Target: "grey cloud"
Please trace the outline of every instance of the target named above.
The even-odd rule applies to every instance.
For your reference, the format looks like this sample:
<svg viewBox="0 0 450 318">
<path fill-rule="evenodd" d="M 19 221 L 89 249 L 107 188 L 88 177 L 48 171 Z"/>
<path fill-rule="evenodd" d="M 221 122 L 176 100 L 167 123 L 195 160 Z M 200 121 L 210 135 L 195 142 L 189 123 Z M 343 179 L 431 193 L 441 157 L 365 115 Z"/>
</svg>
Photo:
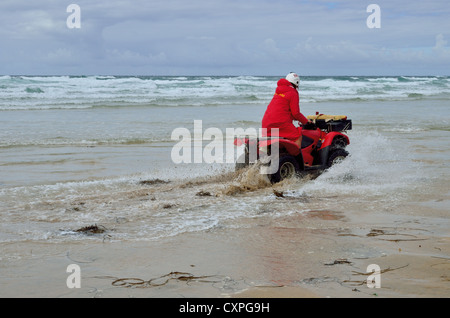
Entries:
<svg viewBox="0 0 450 318">
<path fill-rule="evenodd" d="M 123 0 L 73 1 L 81 7 L 81 29 L 67 29 L 66 24 L 68 3 L 55 0 L 40 0 L 32 2 L 21 0 L 3 0 L 0 6 L 0 74 L 30 73 L 66 74 L 72 72 L 79 74 L 136 74 L 140 73 L 185 75 L 196 74 L 278 74 L 298 68 L 312 74 L 345 74 L 407 72 L 415 74 L 417 63 L 421 63 L 421 72 L 434 74 L 442 69 L 441 65 L 449 61 L 448 39 L 450 35 L 449 8 L 446 0 L 420 1 L 376 1 L 381 7 L 382 29 L 367 29 L 366 22 L 368 1 L 331 1 L 205 0 L 127 1 Z"/>
</svg>

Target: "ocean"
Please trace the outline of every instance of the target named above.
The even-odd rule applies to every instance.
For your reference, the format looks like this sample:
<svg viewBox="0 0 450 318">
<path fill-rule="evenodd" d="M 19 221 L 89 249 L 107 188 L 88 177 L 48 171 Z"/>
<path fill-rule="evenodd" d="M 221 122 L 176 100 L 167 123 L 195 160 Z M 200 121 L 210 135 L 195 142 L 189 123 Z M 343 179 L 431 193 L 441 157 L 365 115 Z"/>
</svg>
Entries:
<svg viewBox="0 0 450 318">
<path fill-rule="evenodd" d="M 350 157 L 319 175 L 285 181 L 273 186 L 257 173 L 249 170 L 236 174 L 232 163 L 174 163 L 170 153 L 179 140 L 172 138 L 172 132 L 179 127 L 193 132 L 194 121 L 202 120 L 202 129 L 217 128 L 225 134 L 227 128 L 259 128 L 265 110 L 273 95 L 278 76 L 0 76 L 0 241 L 2 266 L 11 268 L 18 259 L 26 260 L 26 255 L 8 248 L 20 243 L 24 251 L 35 243 L 58 244 L 89 244 L 123 242 L 154 242 L 201 233 L 213 233 L 238 229 L 251 231 L 265 224 L 281 224 L 291 218 L 306 220 L 309 215 L 322 211 L 351 218 L 356 215 L 370 223 L 382 214 L 385 222 L 395 224 L 417 223 L 414 234 L 421 229 L 440 237 L 448 237 L 450 201 L 450 77 L 301 76 L 299 92 L 301 112 L 305 115 L 319 113 L 348 116 L 353 121 L 353 129 L 348 132 Z M 103 233 L 87 235 L 79 229 L 94 225 L 101 227 Z M 360 256 L 371 257 L 379 254 L 369 249 L 360 252 Z M 318 227 L 325 231 L 330 226 L 323 218 Z M 284 193 L 284 199 L 274 195 L 273 188 Z"/>
</svg>

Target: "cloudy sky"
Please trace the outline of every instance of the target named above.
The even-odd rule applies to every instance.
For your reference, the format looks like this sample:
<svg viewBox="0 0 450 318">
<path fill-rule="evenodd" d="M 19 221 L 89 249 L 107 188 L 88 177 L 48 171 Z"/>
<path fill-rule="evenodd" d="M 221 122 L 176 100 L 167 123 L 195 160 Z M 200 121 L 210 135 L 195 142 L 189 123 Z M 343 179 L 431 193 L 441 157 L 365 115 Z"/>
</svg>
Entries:
<svg viewBox="0 0 450 318">
<path fill-rule="evenodd" d="M 293 70 L 302 75 L 450 75 L 450 6 L 448 0 L 345 0 L 339 1 L 303 0 L 91 0 L 0 0 L 0 74 L 57 75 L 279 75 Z M 367 11 L 368 4 L 377 4 L 381 10 L 381 28 L 368 28 L 367 19 L 371 13 Z M 66 10 L 71 3 L 78 4 L 81 13 L 80 28 L 69 28 L 66 21 L 70 15 Z"/>
</svg>

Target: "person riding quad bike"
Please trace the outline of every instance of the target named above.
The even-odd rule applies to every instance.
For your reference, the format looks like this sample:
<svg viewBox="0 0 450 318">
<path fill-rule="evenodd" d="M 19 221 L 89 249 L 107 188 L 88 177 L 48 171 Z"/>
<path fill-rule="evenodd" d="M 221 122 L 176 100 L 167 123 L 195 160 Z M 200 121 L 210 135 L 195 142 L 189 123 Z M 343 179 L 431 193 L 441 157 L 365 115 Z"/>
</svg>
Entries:
<svg viewBox="0 0 450 318">
<path fill-rule="evenodd" d="M 317 112 L 316 115 L 305 117 L 300 113 L 298 91 L 299 79 L 297 74 L 291 73 L 284 79 L 280 79 L 274 96 L 267 108 L 262 121 L 262 138 L 251 138 L 247 136 L 243 138 L 235 138 L 235 146 L 245 145 L 244 152 L 238 159 L 236 163 L 236 170 L 243 168 L 263 158 L 266 163 L 268 157 L 271 166 L 276 165 L 275 169 L 267 173 L 271 182 L 275 183 L 309 170 L 324 170 L 347 157 L 349 153 L 344 149 L 350 142 L 345 132 L 352 129 L 352 121 L 345 116 L 324 115 Z M 292 120 L 298 120 L 303 126 L 295 127 Z"/>
<path fill-rule="evenodd" d="M 301 145 L 302 136 L 298 129 L 294 126 L 293 121 L 296 120 L 305 125 L 310 121 L 300 112 L 299 103 L 299 97 L 298 90 L 300 81 L 299 76 L 295 73 L 291 72 L 284 79 L 280 79 L 277 83 L 277 87 L 274 95 L 265 112 L 262 122 L 263 131 L 267 131 L 267 136 L 272 136 L 273 129 L 278 129 L 278 136 L 294 141 L 300 148 Z"/>
</svg>

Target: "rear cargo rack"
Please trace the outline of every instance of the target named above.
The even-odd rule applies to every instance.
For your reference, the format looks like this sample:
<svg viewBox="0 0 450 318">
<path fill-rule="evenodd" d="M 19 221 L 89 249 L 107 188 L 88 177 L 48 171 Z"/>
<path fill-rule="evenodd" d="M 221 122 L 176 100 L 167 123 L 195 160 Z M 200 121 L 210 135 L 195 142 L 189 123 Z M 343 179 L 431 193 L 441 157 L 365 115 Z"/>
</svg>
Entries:
<svg viewBox="0 0 450 318">
<path fill-rule="evenodd" d="M 352 120 L 349 119 L 335 120 L 320 119 L 316 119 L 315 122 L 316 126 L 321 129 L 330 132 L 334 131 L 337 132 L 345 131 L 353 129 L 352 128 Z"/>
</svg>

